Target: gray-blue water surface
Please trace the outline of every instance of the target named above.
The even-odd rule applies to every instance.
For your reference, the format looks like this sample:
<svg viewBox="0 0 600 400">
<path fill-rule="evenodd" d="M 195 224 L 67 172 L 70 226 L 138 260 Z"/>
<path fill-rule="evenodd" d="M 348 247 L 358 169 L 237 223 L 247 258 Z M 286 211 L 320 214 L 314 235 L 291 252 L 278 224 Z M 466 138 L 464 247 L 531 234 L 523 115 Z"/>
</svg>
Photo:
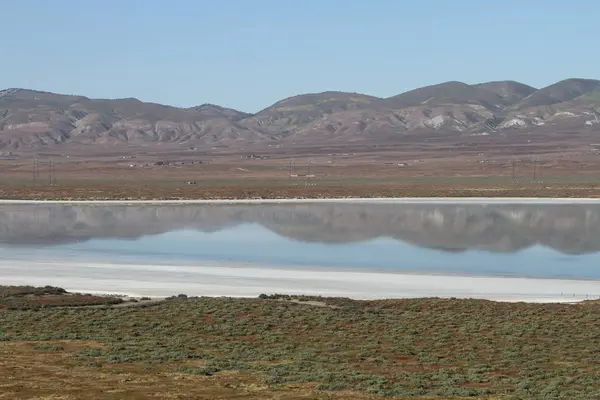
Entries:
<svg viewBox="0 0 600 400">
<path fill-rule="evenodd" d="M 249 264 L 281 268 L 361 269 L 393 272 L 409 272 L 595 279 L 600 279 L 600 205 L 575 205 L 383 204 L 326 203 L 322 204 L 250 205 L 102 206 L 50 205 L 0 205 L 0 257 L 7 259 L 72 259 L 119 263 L 178 264 L 190 265 Z"/>
</svg>

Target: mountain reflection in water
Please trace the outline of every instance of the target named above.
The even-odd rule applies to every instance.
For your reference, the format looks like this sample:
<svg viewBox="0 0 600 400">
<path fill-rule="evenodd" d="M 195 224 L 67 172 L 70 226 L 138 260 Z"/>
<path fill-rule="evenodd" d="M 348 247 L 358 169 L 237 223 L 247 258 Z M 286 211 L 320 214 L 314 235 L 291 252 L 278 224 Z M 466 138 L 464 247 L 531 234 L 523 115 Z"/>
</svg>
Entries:
<svg viewBox="0 0 600 400">
<path fill-rule="evenodd" d="M 0 244 L 22 246 L 62 245 L 96 239 L 116 239 L 135 238 L 184 230 L 194 230 L 207 233 L 216 232 L 246 224 L 257 224 L 280 236 L 302 242 L 321 243 L 357 243 L 382 238 L 389 238 L 419 247 L 448 252 L 475 250 L 491 252 L 514 252 L 534 246 L 543 246 L 565 254 L 582 254 L 600 251 L 600 205 L 552 205 L 406 204 L 329 203 L 323 204 L 250 205 L 118 205 L 114 206 L 86 205 L 0 205 Z"/>
</svg>

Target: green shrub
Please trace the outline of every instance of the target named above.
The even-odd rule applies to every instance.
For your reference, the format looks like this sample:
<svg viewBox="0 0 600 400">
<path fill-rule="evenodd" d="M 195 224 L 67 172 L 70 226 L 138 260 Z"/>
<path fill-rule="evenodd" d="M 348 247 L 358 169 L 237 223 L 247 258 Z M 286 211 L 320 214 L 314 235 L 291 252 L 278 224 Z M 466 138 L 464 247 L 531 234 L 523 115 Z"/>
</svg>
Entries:
<svg viewBox="0 0 600 400">
<path fill-rule="evenodd" d="M 56 345 L 38 345 L 40 346 L 35 346 L 35 349 L 41 351 L 63 351 L 64 349 L 64 347 Z"/>
</svg>

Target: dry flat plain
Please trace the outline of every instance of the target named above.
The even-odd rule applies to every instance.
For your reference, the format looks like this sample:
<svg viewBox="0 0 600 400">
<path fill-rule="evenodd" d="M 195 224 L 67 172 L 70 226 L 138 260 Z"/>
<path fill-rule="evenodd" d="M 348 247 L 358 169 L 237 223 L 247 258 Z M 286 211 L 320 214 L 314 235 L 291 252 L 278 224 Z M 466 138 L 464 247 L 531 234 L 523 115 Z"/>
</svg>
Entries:
<svg viewBox="0 0 600 400">
<path fill-rule="evenodd" d="M 108 155 L 100 154 L 55 153 L 38 155 L 26 154 L 17 159 L 0 160 L 0 199 L 66 199 L 89 200 L 113 199 L 186 199 L 375 197 L 600 197 L 600 156 L 586 149 L 570 149 L 562 151 L 549 149 L 520 149 L 523 145 L 510 149 L 511 157 L 503 155 L 499 143 L 484 154 L 478 146 L 461 152 L 450 145 L 446 156 L 443 147 L 430 152 L 410 146 L 407 151 L 397 147 L 315 148 L 288 149 L 265 147 L 251 148 L 247 150 L 173 150 L 162 152 L 148 152 L 132 151 Z M 519 154 L 526 151 L 535 151 L 531 154 Z"/>
<path fill-rule="evenodd" d="M 399 399 L 598 399 L 600 391 L 599 333 L 600 307 L 599 303 L 555 304 L 499 303 L 480 300 L 432 299 L 360 301 L 341 299 L 268 297 L 257 299 L 197 298 L 178 296 L 159 302 L 138 299 L 137 303 L 118 299 L 4 288 L 0 293 L 0 399 L 361 399 L 371 399 L 383 396 Z M 0 161 L 0 199 L 193 199 L 351 197 L 600 197 L 600 158 L 588 152 L 548 153 L 524 157 L 450 151 L 448 156 L 392 149 L 346 149 L 264 150 L 232 151 L 101 154 L 59 154 L 39 156 L 35 174 L 33 156 Z"/>
</svg>

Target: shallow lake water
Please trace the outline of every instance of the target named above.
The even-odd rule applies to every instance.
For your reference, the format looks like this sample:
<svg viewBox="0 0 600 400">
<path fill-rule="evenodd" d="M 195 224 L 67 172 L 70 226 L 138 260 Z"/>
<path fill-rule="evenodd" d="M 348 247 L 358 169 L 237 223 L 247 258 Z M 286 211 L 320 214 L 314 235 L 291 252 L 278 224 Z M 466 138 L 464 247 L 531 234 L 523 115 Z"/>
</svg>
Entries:
<svg viewBox="0 0 600 400">
<path fill-rule="evenodd" d="M 0 205 L 0 283 L 58 284 L 71 289 L 156 295 L 174 294 L 183 290 L 200 295 L 253 295 L 262 291 L 369 297 L 400 297 L 422 295 L 448 295 L 495 298 L 600 297 L 600 205 L 586 204 L 537 205 L 533 204 L 356 204 L 346 203 L 238 205 Z"/>
</svg>

